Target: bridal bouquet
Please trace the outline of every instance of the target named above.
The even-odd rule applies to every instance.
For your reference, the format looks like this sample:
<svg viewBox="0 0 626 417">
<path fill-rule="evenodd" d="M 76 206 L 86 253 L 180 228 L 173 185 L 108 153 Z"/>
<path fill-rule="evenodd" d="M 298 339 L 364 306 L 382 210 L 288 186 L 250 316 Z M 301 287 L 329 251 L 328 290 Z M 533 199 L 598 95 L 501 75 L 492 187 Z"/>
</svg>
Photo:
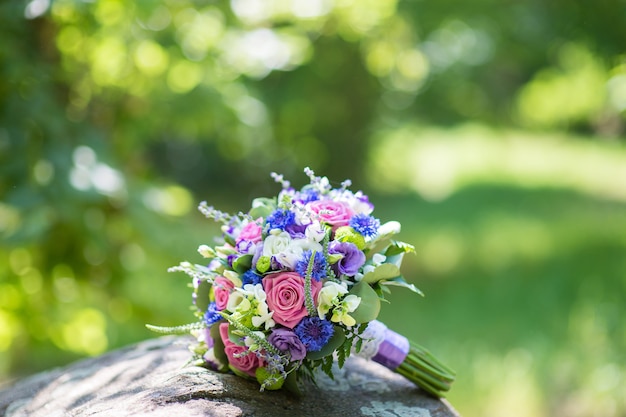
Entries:
<svg viewBox="0 0 626 417">
<path fill-rule="evenodd" d="M 412 245 L 391 239 L 400 231 L 400 223 L 393 221 L 382 224 L 373 214 L 374 206 L 363 193 L 350 191 L 350 181 L 344 181 L 339 188 L 333 188 L 326 177 L 318 177 L 308 168 L 304 170 L 311 182 L 298 191 L 279 175 L 271 174 L 282 189 L 275 198 L 256 198 L 248 212 L 231 215 L 217 210 L 203 202 L 198 208 L 206 217 L 222 223 L 222 240 L 217 246 L 200 245 L 198 251 L 207 261 L 202 264 L 182 263 L 169 271 L 183 271 L 193 279 L 193 309 L 198 320 L 191 324 L 170 328 L 147 325 L 150 329 L 164 333 L 190 333 L 196 338 L 190 348 L 193 353 L 193 363 L 220 371 L 231 371 L 239 376 L 257 380 L 262 390 L 286 388 L 297 392 L 302 378 L 313 380 L 318 367 L 332 378 L 332 366 L 335 360 L 340 368 L 350 354 L 358 354 L 382 364 L 407 378 L 432 395 L 439 397 L 450 388 L 455 375 L 426 350 L 394 332 L 376 320 L 385 294 L 391 286 L 400 286 L 420 294 L 415 286 L 406 282 L 399 271 L 403 255 L 414 251 Z"/>
</svg>

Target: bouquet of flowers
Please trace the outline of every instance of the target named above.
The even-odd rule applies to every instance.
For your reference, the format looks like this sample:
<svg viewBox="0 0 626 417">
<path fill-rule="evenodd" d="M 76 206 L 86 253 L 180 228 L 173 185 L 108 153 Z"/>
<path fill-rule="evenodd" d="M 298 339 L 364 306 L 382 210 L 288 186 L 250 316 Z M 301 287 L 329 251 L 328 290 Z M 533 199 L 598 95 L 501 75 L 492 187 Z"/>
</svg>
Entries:
<svg viewBox="0 0 626 417">
<path fill-rule="evenodd" d="M 400 286 L 421 294 L 414 285 L 406 282 L 399 271 L 403 255 L 415 251 L 412 245 L 391 239 L 400 229 L 400 223 L 393 221 L 382 224 L 372 214 L 374 207 L 363 193 L 350 191 L 351 181 L 344 181 L 339 188 L 333 188 L 326 177 L 318 177 L 308 168 L 304 170 L 311 182 L 297 191 L 281 175 L 271 174 L 283 187 L 276 198 L 256 198 L 248 212 L 230 216 L 202 202 L 198 208 L 206 217 L 222 223 L 222 241 L 216 246 L 201 245 L 197 251 L 208 261 L 202 265 L 183 262 L 169 271 L 183 271 L 193 279 L 193 309 L 198 320 L 191 324 L 169 328 L 147 325 L 154 331 L 165 333 L 190 333 L 196 338 L 190 349 L 193 353 L 192 363 L 221 371 L 231 371 L 240 376 L 257 380 L 263 390 L 286 388 L 297 392 L 301 379 L 313 380 L 318 367 L 332 378 L 332 365 L 336 361 L 340 368 L 351 353 L 358 354 L 382 364 L 407 378 L 432 395 L 439 397 L 450 388 L 455 375 L 425 349 L 389 329 L 377 319 L 384 296 L 391 286 Z"/>
</svg>

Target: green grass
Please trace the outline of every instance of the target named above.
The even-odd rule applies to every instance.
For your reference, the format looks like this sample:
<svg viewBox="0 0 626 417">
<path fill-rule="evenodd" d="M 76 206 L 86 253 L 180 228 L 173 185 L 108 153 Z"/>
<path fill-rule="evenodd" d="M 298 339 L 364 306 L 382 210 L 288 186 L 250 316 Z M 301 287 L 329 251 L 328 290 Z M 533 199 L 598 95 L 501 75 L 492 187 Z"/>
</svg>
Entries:
<svg viewBox="0 0 626 417">
<path fill-rule="evenodd" d="M 626 205 L 562 191 L 517 189 L 506 187 L 481 186 L 464 189 L 442 202 L 430 203 L 413 196 L 399 197 L 371 197 L 377 204 L 377 214 L 383 219 L 398 219 L 403 225 L 402 239 L 416 245 L 417 255 L 405 261 L 404 274 L 427 294 L 423 299 L 396 290 L 390 298 L 392 304 L 384 305 L 381 317 L 388 325 L 429 348 L 458 372 L 458 380 L 448 396 L 465 417 L 483 416 L 626 415 L 624 390 L 626 339 L 626 216 Z"/>
</svg>

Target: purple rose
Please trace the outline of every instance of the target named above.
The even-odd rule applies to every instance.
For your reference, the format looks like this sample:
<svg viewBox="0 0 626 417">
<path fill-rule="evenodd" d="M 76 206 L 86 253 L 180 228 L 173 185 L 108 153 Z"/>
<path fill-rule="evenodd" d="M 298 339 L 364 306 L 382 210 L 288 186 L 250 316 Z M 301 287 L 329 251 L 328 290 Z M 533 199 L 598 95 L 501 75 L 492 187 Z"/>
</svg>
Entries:
<svg viewBox="0 0 626 417">
<path fill-rule="evenodd" d="M 332 241 L 329 246 L 329 254 L 340 254 L 344 256 L 337 262 L 333 266 L 333 268 L 337 273 L 349 276 L 354 276 L 365 262 L 366 258 L 364 254 L 355 244 L 348 242 L 344 242 Z"/>
<path fill-rule="evenodd" d="M 289 352 L 292 360 L 302 360 L 306 355 L 306 348 L 305 346 L 293 331 L 283 328 L 275 328 L 268 338 L 269 343 L 270 343 L 279 350 L 283 352 Z"/>
</svg>

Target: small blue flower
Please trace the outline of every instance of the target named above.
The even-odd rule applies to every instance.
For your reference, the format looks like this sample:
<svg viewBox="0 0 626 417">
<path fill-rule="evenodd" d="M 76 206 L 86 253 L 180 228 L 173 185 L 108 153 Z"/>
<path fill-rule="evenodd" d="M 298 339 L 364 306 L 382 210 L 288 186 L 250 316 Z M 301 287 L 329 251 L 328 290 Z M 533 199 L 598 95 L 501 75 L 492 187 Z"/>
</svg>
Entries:
<svg viewBox="0 0 626 417">
<path fill-rule="evenodd" d="M 374 217 L 364 214 L 357 214 L 350 219 L 349 226 L 353 228 L 357 232 L 365 237 L 374 237 L 378 232 L 380 225 L 380 221 Z"/>
<path fill-rule="evenodd" d="M 319 281 L 327 276 L 326 272 L 327 262 L 322 252 L 316 252 L 314 257 L 312 270 L 311 277 L 317 281 Z M 295 271 L 299 274 L 305 279 L 308 268 L 312 253 L 311 249 L 303 252 L 303 257 L 296 263 L 295 267 Z"/>
<path fill-rule="evenodd" d="M 247 271 L 242 275 L 242 285 L 250 284 L 254 285 L 259 284 L 262 282 L 262 276 L 258 274 L 252 269 L 251 269 Z"/>
<path fill-rule="evenodd" d="M 296 197 L 293 199 L 305 204 L 314 201 L 319 200 L 319 193 L 315 190 L 309 188 L 305 188 L 296 194 Z"/>
<path fill-rule="evenodd" d="M 208 326 L 210 326 L 219 321 L 223 318 L 218 309 L 215 302 L 211 302 L 208 306 L 207 310 L 204 315 L 203 319 L 204 323 Z"/>
<path fill-rule="evenodd" d="M 285 230 L 285 228 L 291 225 L 295 224 L 295 213 L 291 211 L 284 209 L 278 209 L 273 212 L 267 217 L 266 222 L 269 227 L 269 230 L 276 229 Z"/>
<path fill-rule="evenodd" d="M 306 317 L 301 320 L 294 330 L 299 339 L 300 339 L 307 349 L 307 351 L 320 351 L 328 342 L 333 335 L 334 331 L 334 328 L 331 322 L 318 318 L 320 317 Z"/>
</svg>

